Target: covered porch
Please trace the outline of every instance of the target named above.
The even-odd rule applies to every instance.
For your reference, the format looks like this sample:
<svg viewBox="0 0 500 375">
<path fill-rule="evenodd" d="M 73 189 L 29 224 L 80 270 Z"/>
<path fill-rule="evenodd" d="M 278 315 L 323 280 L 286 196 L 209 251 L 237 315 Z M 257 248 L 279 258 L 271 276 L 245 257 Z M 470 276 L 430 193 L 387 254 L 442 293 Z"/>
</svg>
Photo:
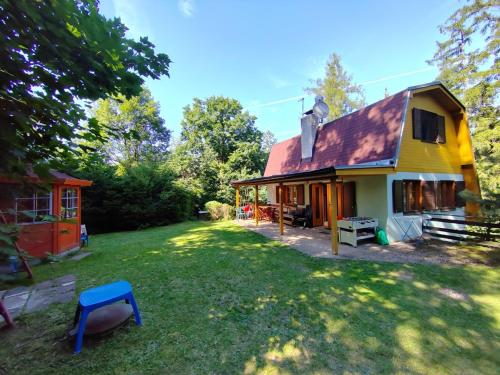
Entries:
<svg viewBox="0 0 500 375">
<path fill-rule="evenodd" d="M 272 230 L 286 242 L 292 237 L 296 226 L 311 229 L 304 231 L 314 237 L 321 232 L 323 239 L 329 236 L 328 247 L 323 242 L 315 244 L 321 248 L 320 253 L 326 252 L 333 256 L 339 256 L 339 250 L 344 251 L 351 246 L 340 246 L 338 232 L 338 221 L 344 218 L 350 218 L 358 216 L 377 218 L 383 228 L 387 217 L 387 173 L 394 173 L 392 168 L 381 167 L 344 169 L 326 168 L 320 170 L 274 176 L 268 176 L 240 181 L 233 181 L 232 184 L 236 191 L 236 210 L 238 219 L 243 217 L 252 221 L 255 228 L 262 226 L 268 230 Z M 263 186 L 267 187 L 266 191 L 260 191 Z M 276 225 L 266 225 L 273 221 Z M 265 194 L 265 199 L 260 198 Z"/>
<path fill-rule="evenodd" d="M 372 242 L 366 242 L 355 247 L 339 243 L 338 255 L 334 255 L 331 250 L 331 238 L 330 231 L 321 227 L 308 228 L 294 227 L 287 227 L 285 236 L 279 235 L 279 224 L 267 221 L 256 225 L 254 220 L 241 220 L 236 223 L 247 229 L 287 245 L 304 254 L 315 258 L 338 259 L 361 260 L 379 262 L 433 264 L 445 264 L 460 265 L 481 262 L 481 257 L 493 251 L 479 251 L 474 254 L 469 249 L 424 237 L 423 241 L 403 242 L 394 243 L 389 246 L 381 246 Z"/>
</svg>

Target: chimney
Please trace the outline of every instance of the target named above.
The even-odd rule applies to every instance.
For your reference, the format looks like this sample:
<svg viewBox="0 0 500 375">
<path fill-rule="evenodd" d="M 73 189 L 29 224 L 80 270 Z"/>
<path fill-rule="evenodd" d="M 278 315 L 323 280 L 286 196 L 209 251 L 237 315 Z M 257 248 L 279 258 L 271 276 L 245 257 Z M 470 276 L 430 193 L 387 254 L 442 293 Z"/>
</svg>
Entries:
<svg viewBox="0 0 500 375">
<path fill-rule="evenodd" d="M 313 109 L 304 113 L 301 119 L 301 156 L 303 162 L 310 162 L 313 155 L 313 150 L 315 142 L 318 124 L 323 122 L 323 121 L 327 116 L 329 112 L 329 107 L 324 101 L 324 96 L 316 96 Z"/>
<path fill-rule="evenodd" d="M 301 119 L 301 155 L 302 161 L 307 162 L 311 161 L 316 135 L 318 123 L 317 117 L 311 111 L 305 112 Z"/>
</svg>

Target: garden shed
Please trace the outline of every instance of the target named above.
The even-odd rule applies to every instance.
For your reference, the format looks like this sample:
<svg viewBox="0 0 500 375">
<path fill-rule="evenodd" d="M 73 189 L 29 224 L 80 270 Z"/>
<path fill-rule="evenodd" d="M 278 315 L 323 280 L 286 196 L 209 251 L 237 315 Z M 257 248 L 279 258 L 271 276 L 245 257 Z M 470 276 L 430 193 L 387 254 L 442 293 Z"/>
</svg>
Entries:
<svg viewBox="0 0 500 375">
<path fill-rule="evenodd" d="M 43 258 L 50 254 L 56 255 L 79 248 L 80 244 L 81 212 L 81 188 L 92 185 L 92 181 L 78 179 L 61 172 L 51 170 L 48 178 L 42 179 L 33 172 L 28 172 L 26 177 L 20 182 L 4 177 L 0 177 L 0 218 L 2 222 L 19 225 L 18 246 L 33 257 Z"/>
</svg>

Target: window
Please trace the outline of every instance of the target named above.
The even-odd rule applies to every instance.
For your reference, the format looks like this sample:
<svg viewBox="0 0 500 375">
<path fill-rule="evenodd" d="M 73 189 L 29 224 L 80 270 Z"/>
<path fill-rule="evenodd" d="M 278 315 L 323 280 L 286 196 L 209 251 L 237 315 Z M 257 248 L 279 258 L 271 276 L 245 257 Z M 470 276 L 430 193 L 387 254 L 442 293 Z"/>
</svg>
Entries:
<svg viewBox="0 0 500 375">
<path fill-rule="evenodd" d="M 454 209 L 456 201 L 455 192 L 455 181 L 439 181 L 438 185 L 440 200 L 440 208 L 445 209 Z"/>
<path fill-rule="evenodd" d="M 461 181 L 457 182 L 453 181 L 431 181 L 409 180 L 395 180 L 393 183 L 393 211 L 396 213 L 400 212 L 407 213 L 415 213 L 424 211 L 443 210 L 455 209 L 457 207 L 463 207 L 466 203 L 459 197 L 458 193 L 464 189 L 464 183 Z"/>
<path fill-rule="evenodd" d="M 77 217 L 78 211 L 78 197 L 76 189 L 72 188 L 66 188 L 62 189 L 61 206 L 61 217 L 64 219 L 68 219 Z"/>
<path fill-rule="evenodd" d="M 17 224 L 30 223 L 38 223 L 44 221 L 45 217 L 52 214 L 51 205 L 52 197 L 51 193 L 34 193 L 30 196 L 15 197 L 15 220 Z"/>
<path fill-rule="evenodd" d="M 420 180 L 405 180 L 403 183 L 403 188 L 405 193 L 404 196 L 404 212 L 414 212 L 421 211 L 421 199 Z"/>
<path fill-rule="evenodd" d="M 412 112 L 413 132 L 413 138 L 422 140 L 423 142 L 438 143 L 446 143 L 445 118 L 435 113 L 420 109 L 414 108 Z"/>
<path fill-rule="evenodd" d="M 422 184 L 422 192 L 423 210 L 429 211 L 436 210 L 438 206 L 437 199 L 437 183 L 434 181 L 424 181 Z"/>
<path fill-rule="evenodd" d="M 283 187 L 283 203 L 291 205 L 304 205 L 304 185 L 287 185 Z M 280 202 L 279 193 L 279 185 L 276 188 L 276 202 L 278 203 Z"/>
</svg>

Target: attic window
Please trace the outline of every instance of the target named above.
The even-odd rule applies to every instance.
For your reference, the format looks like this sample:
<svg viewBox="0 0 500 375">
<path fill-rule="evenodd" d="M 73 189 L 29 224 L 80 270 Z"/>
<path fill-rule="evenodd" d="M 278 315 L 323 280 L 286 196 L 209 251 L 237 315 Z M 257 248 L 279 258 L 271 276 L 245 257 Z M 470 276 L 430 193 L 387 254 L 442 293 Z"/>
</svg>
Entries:
<svg viewBox="0 0 500 375">
<path fill-rule="evenodd" d="M 445 122 L 445 118 L 435 113 L 420 109 L 413 108 L 412 114 L 413 130 L 413 138 L 422 140 L 423 142 L 436 143 L 446 143 Z"/>
</svg>

